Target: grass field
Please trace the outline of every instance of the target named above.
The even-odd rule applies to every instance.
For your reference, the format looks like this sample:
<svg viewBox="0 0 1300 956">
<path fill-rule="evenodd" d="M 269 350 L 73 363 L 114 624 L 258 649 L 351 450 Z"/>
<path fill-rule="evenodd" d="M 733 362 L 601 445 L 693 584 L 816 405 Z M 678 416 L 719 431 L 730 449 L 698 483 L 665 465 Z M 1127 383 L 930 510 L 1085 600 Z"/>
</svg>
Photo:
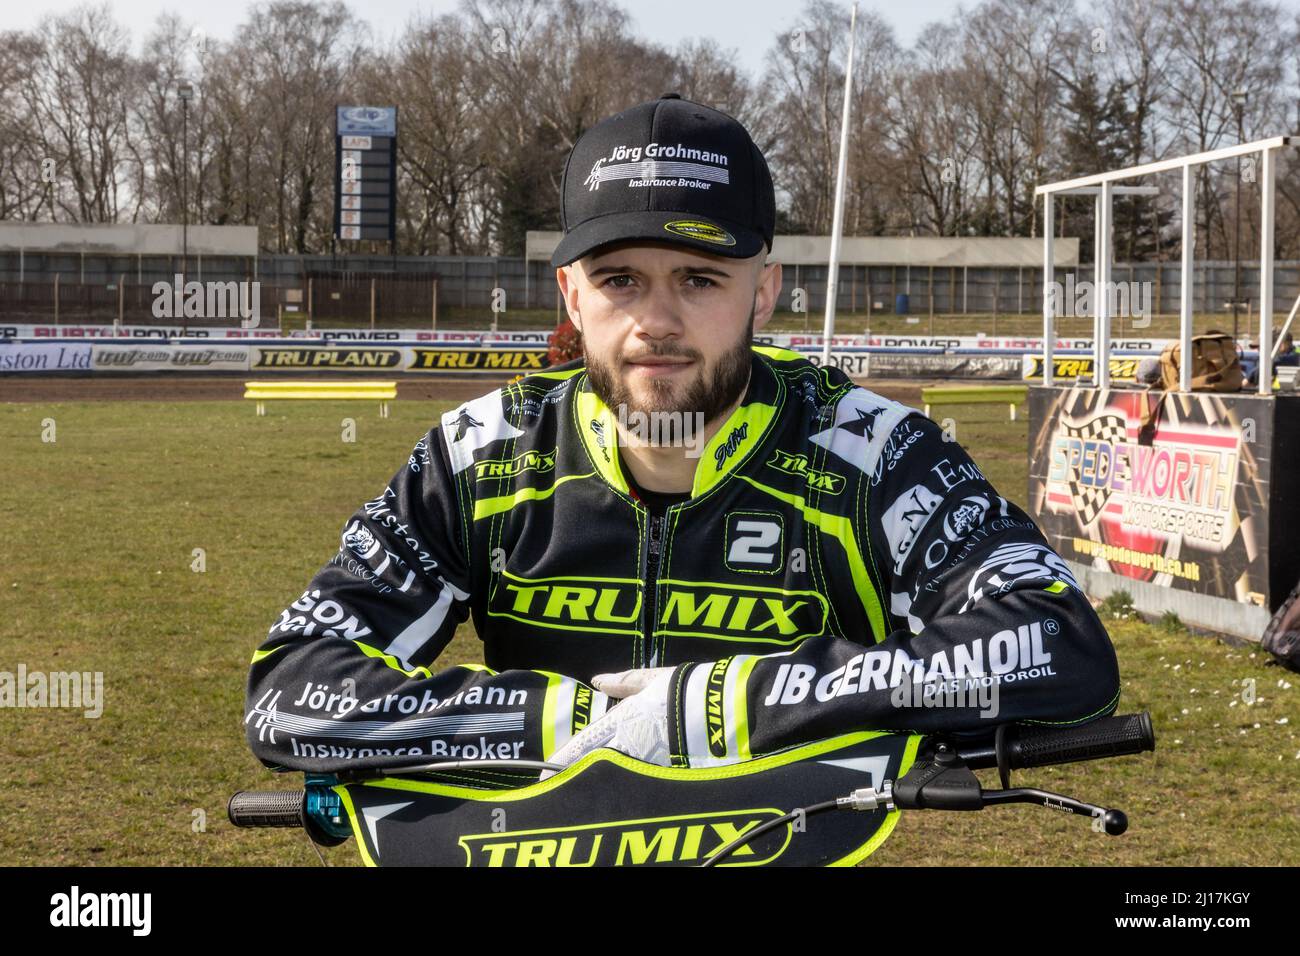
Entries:
<svg viewBox="0 0 1300 956">
<path fill-rule="evenodd" d="M 0 671 L 103 671 L 104 711 L 97 720 L 72 710 L 0 709 L 5 768 L 0 773 L 0 864 L 316 864 L 316 856 L 301 833 L 235 830 L 225 821 L 225 801 L 235 789 L 297 786 L 301 777 L 266 773 L 245 746 L 241 720 L 248 657 L 277 615 L 336 548 L 341 523 L 363 501 L 378 492 L 446 403 L 397 402 L 387 421 L 362 404 L 304 402 L 257 419 L 246 402 L 0 404 L 0 601 Z M 974 814 L 905 814 L 893 837 L 867 864 L 1184 864 L 1299 864 L 1300 687 L 1261 653 L 1182 630 L 1128 619 L 1111 621 L 1123 678 L 1122 711 L 1151 710 L 1160 744 L 1156 754 L 1032 772 L 1017 780 L 1126 810 L 1131 831 L 1117 840 L 1092 833 L 1083 820 L 1024 806 Z M 999 419 L 999 408 L 983 407 L 958 418 L 958 436 L 1006 495 L 1024 502 L 1026 425 Z M 479 644 L 467 624 L 447 651 L 446 664 L 477 660 Z M 333 865 L 356 865 L 359 859 L 352 841 L 324 853 Z M 1239 700 L 1243 678 L 1256 681 L 1254 705 Z M 356 419 L 356 442 L 341 440 L 345 416 Z M 201 548 L 206 570 L 192 570 Z"/>
</svg>

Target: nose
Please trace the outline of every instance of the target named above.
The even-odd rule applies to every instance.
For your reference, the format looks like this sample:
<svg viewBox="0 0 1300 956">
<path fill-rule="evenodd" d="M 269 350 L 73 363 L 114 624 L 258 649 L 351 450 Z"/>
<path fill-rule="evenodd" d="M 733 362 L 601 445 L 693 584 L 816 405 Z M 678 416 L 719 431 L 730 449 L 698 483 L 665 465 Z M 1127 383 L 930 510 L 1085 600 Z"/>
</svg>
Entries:
<svg viewBox="0 0 1300 956">
<path fill-rule="evenodd" d="M 680 336 L 684 328 L 680 308 L 673 289 L 671 281 L 652 282 L 648 293 L 642 299 L 633 317 L 638 337 L 649 339 L 665 339 Z"/>
</svg>

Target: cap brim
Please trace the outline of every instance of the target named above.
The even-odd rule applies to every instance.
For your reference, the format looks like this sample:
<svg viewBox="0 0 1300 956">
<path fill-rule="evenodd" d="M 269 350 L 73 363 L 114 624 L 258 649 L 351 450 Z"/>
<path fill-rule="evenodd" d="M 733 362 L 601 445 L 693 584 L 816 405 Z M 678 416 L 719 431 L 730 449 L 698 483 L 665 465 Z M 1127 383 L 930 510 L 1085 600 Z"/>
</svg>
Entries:
<svg viewBox="0 0 1300 956">
<path fill-rule="evenodd" d="M 768 247 L 760 232 L 713 217 L 694 216 L 680 212 L 656 211 L 629 211 L 615 213 L 589 220 L 576 227 L 563 237 L 551 257 L 550 264 L 554 268 L 570 264 L 602 246 L 610 243 L 642 240 L 686 247 L 730 258 L 751 258 Z"/>
</svg>

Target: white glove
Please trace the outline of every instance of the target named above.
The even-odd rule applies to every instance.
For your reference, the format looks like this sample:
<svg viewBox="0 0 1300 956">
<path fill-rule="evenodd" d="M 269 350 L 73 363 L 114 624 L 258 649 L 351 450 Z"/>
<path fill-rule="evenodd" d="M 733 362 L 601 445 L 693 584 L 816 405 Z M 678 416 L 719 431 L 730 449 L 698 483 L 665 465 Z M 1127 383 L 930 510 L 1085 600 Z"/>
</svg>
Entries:
<svg viewBox="0 0 1300 956">
<path fill-rule="evenodd" d="M 671 676 L 675 667 L 630 670 L 618 673 L 597 675 L 592 681 L 593 686 L 613 698 L 626 698 L 572 738 L 546 760 L 551 763 L 567 766 L 591 751 L 604 747 L 612 748 L 639 760 L 663 766 L 669 766 L 668 731 L 668 701 Z M 552 775 L 554 770 L 542 773 L 542 779 Z"/>
</svg>

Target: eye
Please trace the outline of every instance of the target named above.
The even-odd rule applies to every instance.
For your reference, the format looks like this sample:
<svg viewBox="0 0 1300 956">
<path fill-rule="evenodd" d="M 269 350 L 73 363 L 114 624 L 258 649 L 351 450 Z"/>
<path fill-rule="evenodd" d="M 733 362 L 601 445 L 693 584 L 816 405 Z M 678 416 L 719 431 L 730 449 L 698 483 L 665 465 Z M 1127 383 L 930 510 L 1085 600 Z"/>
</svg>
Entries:
<svg viewBox="0 0 1300 956">
<path fill-rule="evenodd" d="M 610 287 L 620 289 L 629 288 L 633 278 L 627 274 L 617 274 L 610 277 L 602 283 L 602 287 Z M 624 284 L 621 280 L 627 280 L 628 284 Z"/>
<path fill-rule="evenodd" d="M 715 281 L 707 277 L 699 275 L 688 276 L 688 282 L 698 283 L 702 284 L 692 286 L 697 289 L 702 289 L 712 287 L 718 285 Z"/>
</svg>

